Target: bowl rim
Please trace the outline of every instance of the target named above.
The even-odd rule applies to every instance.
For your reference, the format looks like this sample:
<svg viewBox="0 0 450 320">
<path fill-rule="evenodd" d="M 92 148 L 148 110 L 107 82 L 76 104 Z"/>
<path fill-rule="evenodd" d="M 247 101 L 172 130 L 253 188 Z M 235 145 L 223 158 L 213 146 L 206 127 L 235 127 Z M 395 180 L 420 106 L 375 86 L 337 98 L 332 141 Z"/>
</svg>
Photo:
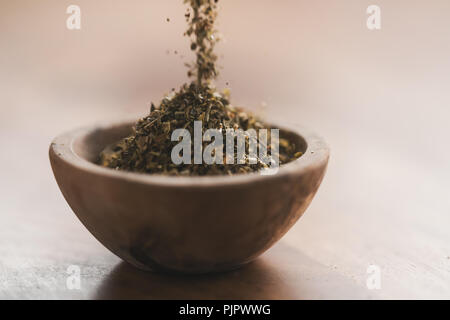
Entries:
<svg viewBox="0 0 450 320">
<path fill-rule="evenodd" d="M 190 177 L 182 176 L 166 176 L 158 174 L 149 174 L 123 171 L 102 167 L 85 159 L 74 151 L 74 142 L 90 134 L 94 134 L 98 131 L 124 126 L 131 126 L 137 121 L 135 120 L 115 121 L 110 121 L 82 127 L 63 133 L 54 138 L 50 146 L 49 151 L 51 162 L 53 157 L 71 167 L 91 174 L 105 176 L 114 179 L 119 179 L 124 181 L 149 185 L 173 187 L 214 187 L 228 185 L 239 185 L 264 181 L 266 182 L 272 179 L 285 178 L 294 174 L 298 175 L 305 172 L 328 163 L 330 151 L 328 145 L 323 138 L 303 126 L 286 124 L 280 126 L 276 123 L 271 125 L 273 128 L 277 128 L 281 131 L 289 131 L 303 138 L 306 143 L 306 150 L 301 157 L 291 162 L 281 166 L 276 174 L 272 175 L 263 175 L 259 172 L 229 176 L 230 175 L 216 176 L 194 176 Z"/>
</svg>

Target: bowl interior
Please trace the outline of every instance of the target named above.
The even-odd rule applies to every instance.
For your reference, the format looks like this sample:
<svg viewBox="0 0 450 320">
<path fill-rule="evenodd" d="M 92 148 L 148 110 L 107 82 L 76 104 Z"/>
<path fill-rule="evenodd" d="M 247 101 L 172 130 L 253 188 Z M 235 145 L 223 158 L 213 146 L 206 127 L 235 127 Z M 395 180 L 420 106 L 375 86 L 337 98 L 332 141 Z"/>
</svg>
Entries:
<svg viewBox="0 0 450 320">
<path fill-rule="evenodd" d="M 128 136 L 133 132 L 133 122 L 121 124 L 112 126 L 97 128 L 88 132 L 87 134 L 79 136 L 73 143 L 73 151 L 80 157 L 92 163 L 96 162 L 100 153 L 108 146 L 115 143 Z M 280 128 L 280 138 L 286 139 L 295 144 L 296 152 L 300 152 L 305 153 L 308 147 L 305 139 L 301 136 L 291 131 Z M 279 127 L 273 126 L 271 128 L 277 128 Z"/>
<path fill-rule="evenodd" d="M 79 136 L 78 138 L 74 140 L 73 147 L 73 151 L 80 157 L 90 162 L 95 163 L 97 160 L 99 155 L 107 146 L 117 142 L 122 139 L 128 136 L 132 133 L 132 129 L 133 123 L 125 123 L 117 125 L 97 128 L 88 132 L 87 134 Z"/>
</svg>

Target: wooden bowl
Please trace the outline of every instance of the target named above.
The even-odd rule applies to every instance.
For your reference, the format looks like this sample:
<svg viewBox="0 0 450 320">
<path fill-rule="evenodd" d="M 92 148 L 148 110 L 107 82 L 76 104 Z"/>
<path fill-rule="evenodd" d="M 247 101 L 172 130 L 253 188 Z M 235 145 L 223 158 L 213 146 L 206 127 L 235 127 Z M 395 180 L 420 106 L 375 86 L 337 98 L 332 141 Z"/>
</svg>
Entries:
<svg viewBox="0 0 450 320">
<path fill-rule="evenodd" d="M 124 260 L 141 269 L 194 274 L 225 271 L 239 267 L 255 259 L 273 245 L 292 227 L 305 211 L 312 200 L 324 176 L 329 158 L 329 149 L 322 139 L 304 129 L 279 127 L 283 136 L 294 141 L 304 155 L 295 161 L 281 167 L 277 174 L 264 176 L 258 173 L 233 176 L 195 177 L 172 177 L 125 172 L 101 167 L 94 163 L 99 153 L 108 145 L 130 134 L 132 122 L 83 128 L 58 136 L 51 145 L 49 153 L 52 168 L 57 182 L 66 200 L 84 226 L 106 247 Z"/>
</svg>

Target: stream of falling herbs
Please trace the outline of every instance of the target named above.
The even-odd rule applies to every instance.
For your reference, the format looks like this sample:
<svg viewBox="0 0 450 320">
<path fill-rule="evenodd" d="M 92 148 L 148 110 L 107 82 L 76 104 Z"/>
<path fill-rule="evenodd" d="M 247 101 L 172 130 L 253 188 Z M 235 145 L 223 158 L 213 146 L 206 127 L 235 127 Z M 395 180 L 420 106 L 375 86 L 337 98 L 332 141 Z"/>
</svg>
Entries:
<svg viewBox="0 0 450 320">
<path fill-rule="evenodd" d="M 115 169 L 144 173 L 181 176 L 228 175 L 251 173 L 267 167 L 259 158 L 256 164 L 251 164 L 247 152 L 245 152 L 245 159 L 237 164 L 228 164 L 226 160 L 221 164 L 188 164 L 175 165 L 171 158 L 171 151 L 179 142 L 171 140 L 172 132 L 176 129 L 187 129 L 194 138 L 194 121 L 201 121 L 203 132 L 208 129 L 220 129 L 223 134 L 224 142 L 227 129 L 241 129 L 245 131 L 249 129 L 271 129 L 265 123 L 252 114 L 231 105 L 228 91 L 219 92 L 213 84 L 218 75 L 217 58 L 214 49 L 219 39 L 215 27 L 218 8 L 218 0 L 183 0 L 189 6 L 185 15 L 188 26 L 185 35 L 191 40 L 190 49 L 195 53 L 196 59 L 193 64 L 187 64 L 190 83 L 183 84 L 177 92 L 173 91 L 168 96 L 164 97 L 158 106 L 151 104 L 150 114 L 136 122 L 131 135 L 114 144 L 107 147 L 99 156 L 98 165 Z M 302 155 L 293 143 L 281 137 L 279 143 L 279 163 L 283 164 L 294 160 Z M 202 142 L 204 148 L 212 142 Z M 249 147 L 248 139 L 246 140 L 246 151 Z M 270 152 L 270 143 L 268 143 L 268 152 Z M 232 163 L 238 163 L 237 159 Z"/>
</svg>

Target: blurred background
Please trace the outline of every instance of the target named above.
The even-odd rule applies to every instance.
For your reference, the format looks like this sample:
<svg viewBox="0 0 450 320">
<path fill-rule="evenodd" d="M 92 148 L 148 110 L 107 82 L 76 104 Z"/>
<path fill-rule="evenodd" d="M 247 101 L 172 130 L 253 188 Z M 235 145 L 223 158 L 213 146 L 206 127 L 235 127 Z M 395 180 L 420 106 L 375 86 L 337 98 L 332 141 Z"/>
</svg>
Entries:
<svg viewBox="0 0 450 320">
<path fill-rule="evenodd" d="M 148 111 L 150 101 L 159 102 L 163 95 L 187 81 L 184 63 L 192 60 L 188 39 L 184 38 L 186 6 L 179 0 L 14 0 L 0 0 L 0 297 L 85 298 L 132 296 L 155 298 L 380 298 L 450 298 L 450 167 L 449 128 L 450 108 L 450 2 L 446 0 L 417 1 L 397 0 L 309 0 L 222 0 L 218 27 L 225 40 L 218 46 L 222 68 L 218 87 L 231 87 L 233 104 L 244 106 L 262 114 L 267 118 L 305 125 L 322 135 L 331 146 L 332 156 L 327 176 L 313 204 L 293 230 L 255 266 L 221 278 L 207 279 L 193 287 L 188 280 L 163 279 L 129 269 L 97 242 L 76 219 L 57 188 L 47 157 L 48 146 L 54 137 L 64 131 L 97 122 L 144 116 Z M 85 280 L 82 292 L 66 291 L 66 267 L 80 264 Z M 383 273 L 382 290 L 371 291 L 366 288 L 367 268 L 371 264 L 379 265 Z M 381 7 L 381 30 L 368 30 L 366 9 L 372 3 Z M 73 4 L 81 7 L 81 30 L 68 30 L 66 8 Z M 151 287 L 143 285 L 142 277 L 147 277 Z"/>
</svg>

